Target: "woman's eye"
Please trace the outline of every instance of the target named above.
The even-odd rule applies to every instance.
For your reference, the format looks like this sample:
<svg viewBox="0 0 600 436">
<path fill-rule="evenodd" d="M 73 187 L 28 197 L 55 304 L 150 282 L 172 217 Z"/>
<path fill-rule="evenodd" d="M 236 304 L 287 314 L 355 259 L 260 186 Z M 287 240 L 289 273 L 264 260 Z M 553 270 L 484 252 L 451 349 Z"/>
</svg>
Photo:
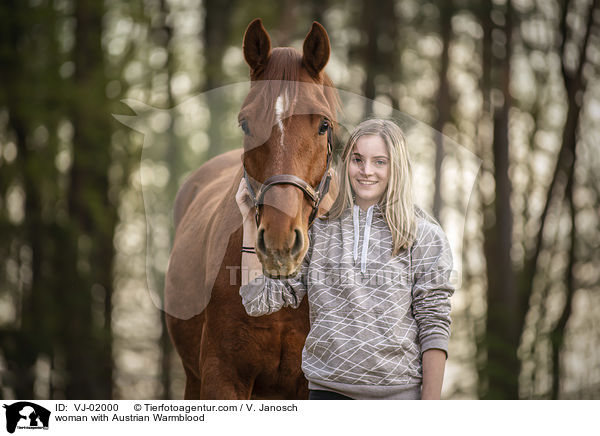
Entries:
<svg viewBox="0 0 600 436">
<path fill-rule="evenodd" d="M 245 135 L 249 135 L 250 133 L 248 125 L 247 120 L 246 121 L 245 119 L 240 121 L 239 125 L 243 131 Z"/>
<path fill-rule="evenodd" d="M 359 158 L 353 158 L 352 161 L 357 164 L 359 164 L 361 161 L 361 159 Z"/>
<path fill-rule="evenodd" d="M 321 123 L 321 124 L 319 128 L 319 135 L 324 135 L 328 130 L 330 126 L 328 120 L 324 119 Z"/>
<path fill-rule="evenodd" d="M 381 160 L 377 160 L 379 161 L 376 161 L 377 165 L 385 165 L 386 163 L 386 161 Z"/>
</svg>

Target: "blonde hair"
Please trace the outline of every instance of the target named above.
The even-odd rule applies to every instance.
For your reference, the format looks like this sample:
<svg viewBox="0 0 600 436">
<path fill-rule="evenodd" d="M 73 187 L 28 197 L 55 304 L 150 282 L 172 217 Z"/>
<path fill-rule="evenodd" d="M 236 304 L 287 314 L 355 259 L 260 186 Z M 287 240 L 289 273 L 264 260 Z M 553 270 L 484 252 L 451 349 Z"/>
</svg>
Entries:
<svg viewBox="0 0 600 436">
<path fill-rule="evenodd" d="M 348 169 L 353 148 L 360 137 L 367 135 L 378 136 L 383 139 L 390 157 L 390 175 L 388 184 L 380 202 L 388 225 L 391 231 L 393 240 L 392 255 L 396 255 L 403 249 L 409 248 L 414 241 L 416 230 L 416 212 L 412 193 L 411 168 L 404 134 L 398 125 L 391 121 L 382 119 L 368 119 L 359 124 L 349 138 L 342 152 L 341 159 L 337 171 L 339 193 L 327 216 L 328 219 L 335 219 L 341 216 L 346 209 L 354 206 L 354 193 L 348 175 Z"/>
</svg>

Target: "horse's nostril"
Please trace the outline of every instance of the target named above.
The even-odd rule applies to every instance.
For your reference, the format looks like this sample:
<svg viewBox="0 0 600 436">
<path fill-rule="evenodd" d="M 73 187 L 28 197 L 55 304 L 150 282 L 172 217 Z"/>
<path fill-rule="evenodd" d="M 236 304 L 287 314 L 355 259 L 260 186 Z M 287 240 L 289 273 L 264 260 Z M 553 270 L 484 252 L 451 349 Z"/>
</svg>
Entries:
<svg viewBox="0 0 600 436">
<path fill-rule="evenodd" d="M 291 250 L 291 254 L 294 256 L 298 255 L 301 251 L 303 247 L 303 239 L 302 232 L 298 229 L 294 229 L 295 237 L 294 243 Z"/>
<path fill-rule="evenodd" d="M 266 247 L 264 239 L 264 228 L 261 228 L 258 230 L 258 234 L 256 246 L 256 251 L 260 252 L 264 254 L 266 251 Z"/>
</svg>

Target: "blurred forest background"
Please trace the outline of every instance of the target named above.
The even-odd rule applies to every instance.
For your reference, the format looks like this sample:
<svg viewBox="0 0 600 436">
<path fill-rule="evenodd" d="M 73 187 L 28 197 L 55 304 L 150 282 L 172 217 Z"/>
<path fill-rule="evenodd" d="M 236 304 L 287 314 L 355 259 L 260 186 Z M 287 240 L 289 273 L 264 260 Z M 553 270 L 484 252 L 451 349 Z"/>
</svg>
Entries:
<svg viewBox="0 0 600 436">
<path fill-rule="evenodd" d="M 146 220 L 141 188 L 144 135 L 118 122 L 111 114 L 133 114 L 125 99 L 168 110 L 201 93 L 249 78 L 241 50 L 242 35 L 249 21 L 261 16 L 275 46 L 299 46 L 314 19 L 325 25 L 332 43 L 332 57 L 326 69 L 337 87 L 382 102 L 431 126 L 478 156 L 483 161 L 468 208 L 463 240 L 461 287 L 453 298 L 453 330 L 443 396 L 450 399 L 600 399 L 600 48 L 600 8 L 598 0 L 361 0 L 253 0 L 3 0 L 0 11 L 0 399 L 103 399 L 182 398 L 184 375 L 164 327 L 163 315 L 149 296 L 146 272 Z M 184 161 L 196 167 L 240 138 L 235 119 L 239 108 L 215 97 L 202 125 L 184 125 L 160 115 L 150 125 L 169 145 L 185 147 Z M 442 199 L 454 182 L 440 178 L 443 143 L 432 158 L 431 197 L 426 202 L 443 223 L 447 217 Z M 153 167 L 154 186 L 173 197 L 182 179 L 169 172 L 184 162 L 157 163 Z M 162 221 L 164 253 L 155 259 L 158 270 L 165 267 L 172 224 L 168 216 Z M 372 113 L 367 103 L 363 116 Z"/>
</svg>

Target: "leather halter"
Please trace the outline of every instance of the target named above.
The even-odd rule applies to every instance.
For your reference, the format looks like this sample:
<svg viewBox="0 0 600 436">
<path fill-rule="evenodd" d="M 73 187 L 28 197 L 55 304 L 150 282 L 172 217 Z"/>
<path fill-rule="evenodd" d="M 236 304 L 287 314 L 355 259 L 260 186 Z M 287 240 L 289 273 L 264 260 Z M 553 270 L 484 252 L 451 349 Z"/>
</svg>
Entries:
<svg viewBox="0 0 600 436">
<path fill-rule="evenodd" d="M 325 171 L 321 180 L 316 190 L 308 183 L 302 179 L 292 174 L 282 174 L 271 176 L 264 182 L 256 194 L 250 182 L 248 174 L 244 166 L 244 178 L 246 182 L 250 196 L 254 204 L 256 225 L 259 226 L 259 208 L 263 201 L 266 192 L 273 186 L 286 184 L 295 186 L 302 190 L 305 195 L 311 200 L 313 209 L 309 218 L 309 222 L 308 227 L 310 228 L 316 216 L 321 201 L 328 191 L 331 178 L 330 168 L 332 159 L 332 128 L 330 124 L 327 129 L 327 162 Z"/>
</svg>

